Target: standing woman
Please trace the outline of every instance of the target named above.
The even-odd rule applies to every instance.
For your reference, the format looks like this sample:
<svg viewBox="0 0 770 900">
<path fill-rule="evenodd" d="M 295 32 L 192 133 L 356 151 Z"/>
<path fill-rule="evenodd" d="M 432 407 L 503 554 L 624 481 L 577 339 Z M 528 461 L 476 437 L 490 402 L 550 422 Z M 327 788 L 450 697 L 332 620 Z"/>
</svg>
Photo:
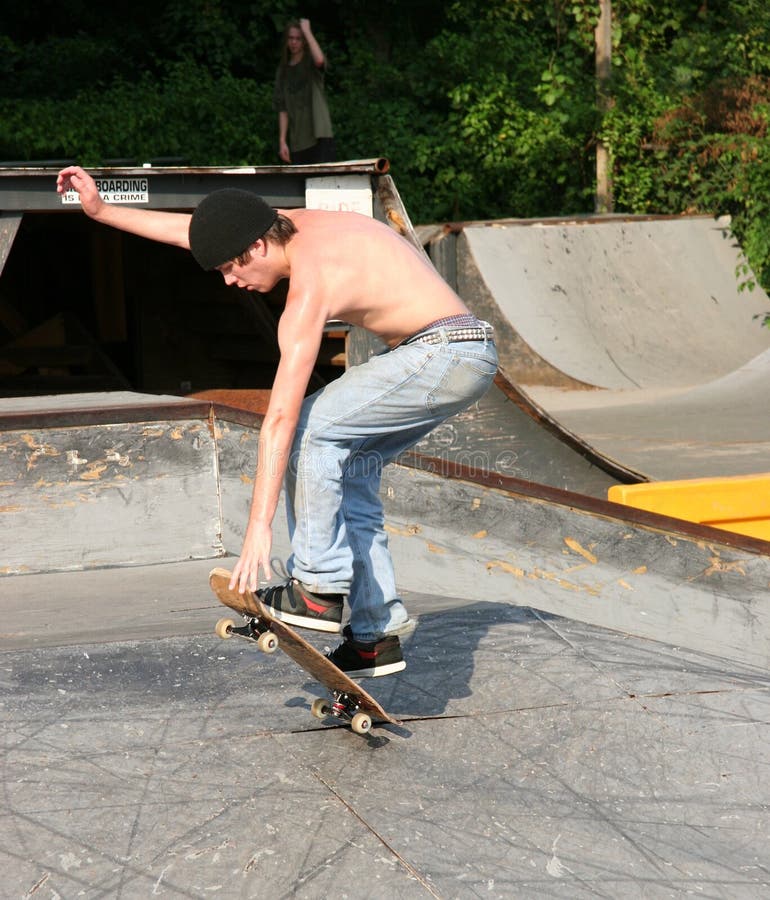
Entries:
<svg viewBox="0 0 770 900">
<path fill-rule="evenodd" d="M 305 164 L 334 161 L 336 152 L 330 115 L 324 92 L 324 80 L 325 56 L 313 34 L 307 18 L 289 23 L 284 33 L 281 61 L 276 74 L 274 97 L 274 108 L 278 113 L 280 158 L 286 163 Z"/>
</svg>

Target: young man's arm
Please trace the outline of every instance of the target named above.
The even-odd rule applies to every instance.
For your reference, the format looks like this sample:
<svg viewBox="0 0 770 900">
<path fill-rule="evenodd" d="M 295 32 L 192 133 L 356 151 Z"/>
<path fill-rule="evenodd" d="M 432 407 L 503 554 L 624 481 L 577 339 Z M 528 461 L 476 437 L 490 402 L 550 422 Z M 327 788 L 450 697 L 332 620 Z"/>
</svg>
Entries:
<svg viewBox="0 0 770 900">
<path fill-rule="evenodd" d="M 99 194 L 94 179 L 79 166 L 69 166 L 59 172 L 57 179 L 57 190 L 61 195 L 73 188 L 79 195 L 82 209 L 84 213 L 100 223 L 156 241 L 189 249 L 188 231 L 191 215 L 113 205 L 103 201 Z"/>
<path fill-rule="evenodd" d="M 272 577 L 270 562 L 272 542 L 272 522 L 276 511 L 302 404 L 320 347 L 326 316 L 314 303 L 310 295 L 301 300 L 290 292 L 286 308 L 279 321 L 278 336 L 281 357 L 272 388 L 268 409 L 260 431 L 257 468 L 249 518 L 240 558 L 234 568 L 230 584 L 231 589 L 236 587 L 242 593 L 248 589 L 256 592 L 260 567 L 268 580 Z"/>
</svg>

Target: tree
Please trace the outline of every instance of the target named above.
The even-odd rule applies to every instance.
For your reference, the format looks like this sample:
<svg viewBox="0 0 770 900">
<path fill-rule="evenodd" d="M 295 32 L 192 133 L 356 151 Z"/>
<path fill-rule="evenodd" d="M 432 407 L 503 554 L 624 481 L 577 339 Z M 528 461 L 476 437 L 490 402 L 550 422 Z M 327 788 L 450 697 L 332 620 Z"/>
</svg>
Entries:
<svg viewBox="0 0 770 900">
<path fill-rule="evenodd" d="M 327 88 L 341 158 L 388 156 L 408 209 L 416 221 L 572 214 L 591 211 L 595 206 L 597 148 L 605 147 L 610 160 L 614 209 L 631 213 L 729 212 L 750 264 L 764 285 L 770 281 L 770 238 L 765 201 L 770 185 L 767 132 L 770 68 L 770 12 L 764 0 L 616 0 L 612 5 L 612 103 L 596 104 L 595 35 L 603 0 L 457 0 L 453 2 L 382 0 L 375 18 L 365 0 L 308 0 L 303 6 L 331 59 Z M 270 103 L 281 30 L 295 7 L 286 0 L 277 0 L 268 8 L 234 0 L 168 0 L 160 9 L 146 0 L 116 0 L 92 16 L 87 0 L 66 4 L 43 0 L 4 19 L 0 36 L 0 155 L 6 159 L 73 158 L 92 166 L 111 158 L 183 157 L 192 165 L 276 164 L 276 120 Z"/>
</svg>

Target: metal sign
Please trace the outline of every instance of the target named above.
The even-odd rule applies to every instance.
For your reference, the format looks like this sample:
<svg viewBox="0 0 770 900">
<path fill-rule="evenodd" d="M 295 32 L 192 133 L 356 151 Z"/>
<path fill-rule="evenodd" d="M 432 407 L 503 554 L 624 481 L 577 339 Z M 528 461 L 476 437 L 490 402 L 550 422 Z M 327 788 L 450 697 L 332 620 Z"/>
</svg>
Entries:
<svg viewBox="0 0 770 900">
<path fill-rule="evenodd" d="M 102 199 L 106 202 L 114 204 L 149 203 L 149 179 L 142 177 L 116 177 L 114 178 L 94 178 L 97 188 Z M 80 198 L 76 191 L 72 190 L 62 195 L 62 204 L 80 204 Z"/>
</svg>

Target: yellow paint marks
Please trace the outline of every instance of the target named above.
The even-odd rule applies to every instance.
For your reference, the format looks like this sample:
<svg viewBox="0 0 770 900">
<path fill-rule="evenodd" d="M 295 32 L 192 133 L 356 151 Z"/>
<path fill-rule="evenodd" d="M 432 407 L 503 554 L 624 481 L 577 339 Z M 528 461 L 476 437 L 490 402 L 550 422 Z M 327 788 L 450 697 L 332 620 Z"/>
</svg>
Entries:
<svg viewBox="0 0 770 900">
<path fill-rule="evenodd" d="M 181 440 L 184 436 L 184 432 L 180 427 L 176 427 L 169 432 L 169 437 L 173 440 Z"/>
<path fill-rule="evenodd" d="M 492 560 L 486 564 L 487 571 L 489 572 L 495 569 L 500 569 L 519 578 L 523 578 L 527 576 L 524 570 L 511 564 L 505 562 L 501 560 Z"/>
<path fill-rule="evenodd" d="M 42 456 L 46 456 L 51 457 L 59 455 L 59 451 L 50 445 L 38 444 L 34 436 L 30 434 L 22 434 L 21 440 L 32 452 L 27 458 L 27 472 L 36 466 L 38 458 Z"/>
<path fill-rule="evenodd" d="M 44 495 L 41 499 L 41 503 L 50 509 L 72 508 L 76 506 L 76 502 L 73 500 L 61 500 L 55 496 Z M 79 500 L 82 502 L 86 502 L 89 498 L 84 496 L 79 496 Z"/>
<path fill-rule="evenodd" d="M 646 574 L 648 570 L 646 565 L 642 565 L 633 570 L 633 574 L 639 575 Z"/>
<path fill-rule="evenodd" d="M 0 506 L 0 513 L 14 512 L 18 512 L 22 511 L 23 507 L 19 506 L 14 506 L 10 505 L 8 506 Z"/>
<path fill-rule="evenodd" d="M 718 556 L 712 556 L 710 560 L 711 566 L 702 573 L 707 577 L 719 573 L 737 573 L 745 577 L 746 573 L 742 561 L 738 560 L 731 562 L 722 561 Z"/>
<path fill-rule="evenodd" d="M 472 537 L 476 539 L 483 539 L 487 537 L 488 535 L 488 531 L 484 529 L 474 534 Z"/>
<path fill-rule="evenodd" d="M 486 568 L 489 573 L 497 569 L 521 579 L 525 578 L 533 580 L 540 580 L 549 581 L 556 584 L 563 589 L 575 593 L 586 593 L 592 596 L 599 596 L 600 589 L 592 586 L 576 584 L 567 580 L 558 574 L 537 568 L 530 572 L 502 560 L 497 559 L 486 562 Z"/>
<path fill-rule="evenodd" d="M 92 463 L 83 471 L 79 475 L 80 480 L 95 481 L 100 479 L 102 474 L 107 468 L 107 463 Z"/>
<path fill-rule="evenodd" d="M 241 473 L 240 478 L 241 482 L 248 485 L 253 484 L 253 478 L 245 473 Z"/>
<path fill-rule="evenodd" d="M 600 592 L 597 588 L 584 585 L 580 585 L 570 582 L 563 578 L 558 574 L 538 569 L 534 573 L 537 578 L 555 583 L 560 587 L 566 590 L 577 593 L 584 592 L 594 596 L 598 596 Z"/>
<path fill-rule="evenodd" d="M 442 555 L 446 553 L 445 549 L 428 541 L 427 545 L 427 549 L 432 553 Z"/>
<path fill-rule="evenodd" d="M 618 579 L 618 584 L 622 587 L 628 590 L 633 591 L 634 589 L 629 583 L 622 579 Z"/>
<path fill-rule="evenodd" d="M 592 564 L 596 564 L 598 560 L 596 556 L 588 550 L 583 547 L 574 539 L 568 537 L 564 538 L 564 542 L 570 549 L 584 557 L 589 562 Z"/>
<path fill-rule="evenodd" d="M 420 534 L 422 530 L 421 526 L 414 524 L 410 524 L 403 528 L 397 528 L 392 525 L 386 524 L 383 529 L 387 532 L 395 535 L 411 537 Z"/>
</svg>

